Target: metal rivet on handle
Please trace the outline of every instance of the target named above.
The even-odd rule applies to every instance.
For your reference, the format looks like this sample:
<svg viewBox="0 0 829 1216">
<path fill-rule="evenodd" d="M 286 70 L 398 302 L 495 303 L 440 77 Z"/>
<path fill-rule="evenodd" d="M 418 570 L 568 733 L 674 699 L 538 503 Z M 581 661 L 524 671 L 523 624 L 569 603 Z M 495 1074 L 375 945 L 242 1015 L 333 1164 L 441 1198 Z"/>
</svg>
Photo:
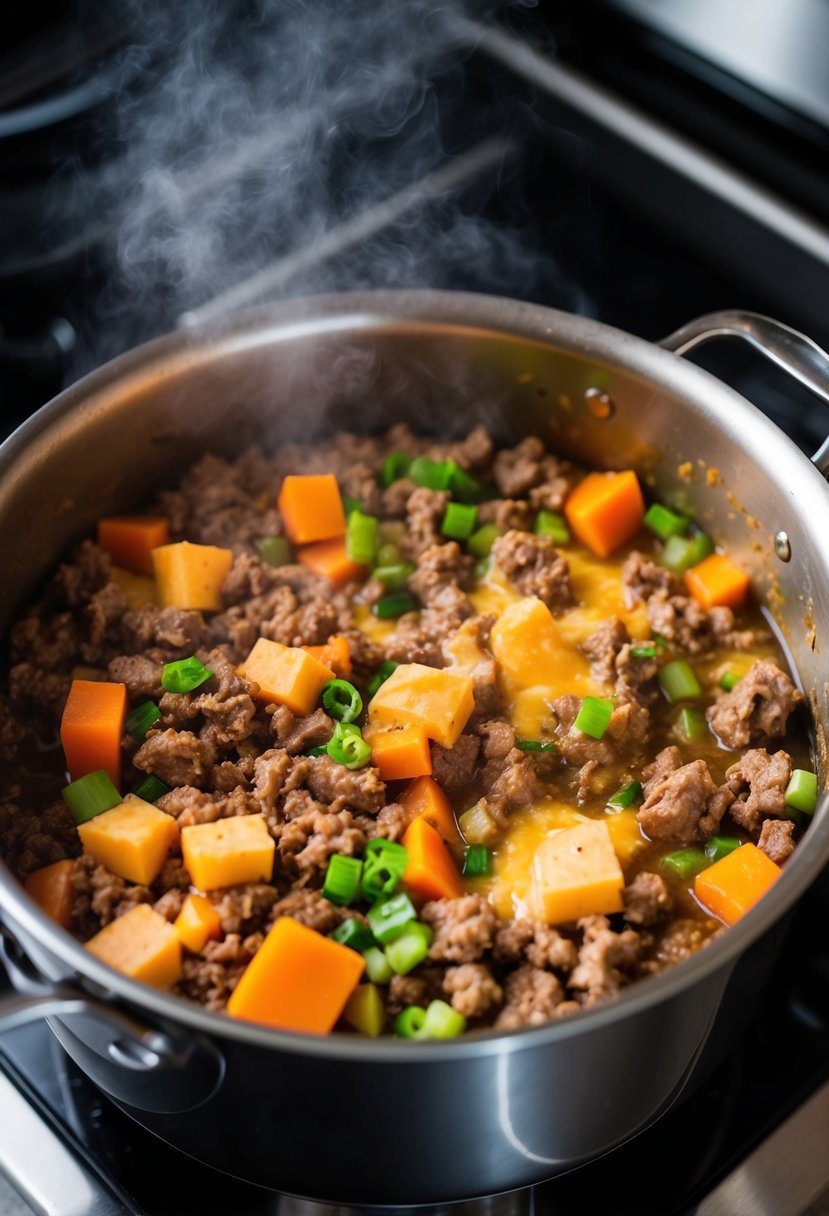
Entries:
<svg viewBox="0 0 829 1216">
<path fill-rule="evenodd" d="M 791 545 L 786 531 L 780 531 L 774 535 L 774 550 L 777 557 L 784 562 L 789 562 L 791 559 Z"/>
</svg>

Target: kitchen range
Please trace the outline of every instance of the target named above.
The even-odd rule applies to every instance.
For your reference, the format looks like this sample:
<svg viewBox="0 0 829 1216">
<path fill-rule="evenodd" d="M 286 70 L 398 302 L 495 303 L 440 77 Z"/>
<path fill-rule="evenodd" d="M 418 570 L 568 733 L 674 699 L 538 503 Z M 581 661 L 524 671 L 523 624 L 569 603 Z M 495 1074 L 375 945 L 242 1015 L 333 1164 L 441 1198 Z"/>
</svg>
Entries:
<svg viewBox="0 0 829 1216">
<path fill-rule="evenodd" d="M 617 0 L 583 5 L 576 1 L 500 10 L 487 23 L 451 12 L 429 93 L 440 133 L 406 179 L 397 160 L 384 175 L 390 142 L 364 124 L 354 124 L 324 169 L 333 180 L 370 165 L 378 188 L 295 238 L 289 226 L 257 229 L 257 256 L 234 279 L 203 277 L 195 293 L 168 292 L 155 308 L 129 308 L 129 290 L 113 294 L 111 245 L 125 218 L 109 223 L 95 201 L 111 202 L 117 156 L 105 139 L 108 104 L 164 68 L 138 52 L 133 29 L 83 9 L 84 21 L 64 28 L 57 8 L 39 29 L 12 30 L 17 65 L 0 94 L 1 211 L 7 215 L 0 244 L 0 404 L 6 432 L 93 363 L 139 341 L 264 299 L 367 286 L 433 286 L 513 296 L 595 318 L 655 341 L 701 314 L 737 307 L 771 315 L 829 346 L 829 322 L 821 308 L 829 282 L 829 199 L 822 170 L 829 150 L 829 80 L 811 69 L 810 48 L 827 45 L 829 14 L 819 1 L 764 5 L 762 14 L 734 0 L 716 5 Z M 762 993 L 744 993 L 752 1014 L 733 1043 L 657 1123 L 610 1154 L 536 1188 L 433 1210 L 497 1213 L 603 1212 L 611 1216 L 805 1212 L 829 1190 L 825 1129 L 829 1122 L 829 953 L 821 927 L 829 910 L 829 883 L 824 872 L 787 920 L 771 980 Z M 119 1112 L 69 1059 L 45 1023 L 35 1021 L 0 1035 L 0 1167 L 34 1210 L 64 1216 L 126 1212 L 162 1216 L 188 1211 L 316 1216 L 351 1210 L 318 1205 L 235 1181 L 174 1151 Z M 829 414 L 815 398 L 747 348 L 723 342 L 693 356 L 766 412 L 809 455 L 827 438 Z M 189 181 L 193 205 L 240 178 L 253 190 L 258 169 L 255 148 L 234 164 L 200 165 Z M 440 257 L 398 257 L 407 240 L 428 230 Z M 54 170 L 58 156 L 71 201 L 56 209 Z M 418 131 L 424 107 L 407 107 L 399 129 Z M 114 320 L 108 346 L 95 333 L 108 309 Z M 375 1160 L 367 1144 L 367 1169 L 394 1169 Z M 752 39 L 736 38 L 750 23 Z"/>
</svg>

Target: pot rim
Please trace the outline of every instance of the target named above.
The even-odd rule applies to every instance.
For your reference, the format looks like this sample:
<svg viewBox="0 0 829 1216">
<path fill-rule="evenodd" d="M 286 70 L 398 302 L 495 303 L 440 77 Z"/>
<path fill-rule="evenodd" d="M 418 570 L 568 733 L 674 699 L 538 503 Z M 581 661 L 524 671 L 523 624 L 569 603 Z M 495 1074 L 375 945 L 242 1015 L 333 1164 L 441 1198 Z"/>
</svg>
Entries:
<svg viewBox="0 0 829 1216">
<path fill-rule="evenodd" d="M 27 450 L 47 436 L 53 424 L 71 412 L 101 408 L 100 396 L 125 388 L 138 373 L 162 379 L 185 373 L 188 368 L 230 354 L 325 332 L 370 331 L 492 331 L 499 337 L 564 349 L 622 369 L 695 402 L 700 410 L 715 420 L 727 406 L 730 425 L 753 439 L 757 452 L 773 453 L 774 474 L 779 486 L 796 485 L 801 512 L 828 507 L 829 488 L 809 460 L 781 430 L 747 400 L 706 371 L 644 339 L 592 319 L 508 298 L 450 291 L 395 290 L 329 294 L 279 302 L 236 313 L 221 322 L 160 336 L 119 356 L 79 380 L 41 408 L 0 446 L 0 484 Z M 347 1061 L 413 1063 L 427 1059 L 456 1059 L 526 1050 L 602 1028 L 650 1006 L 667 1001 L 730 964 L 770 928 L 802 896 L 829 859 L 829 798 L 824 794 L 808 832 L 809 848 L 798 848 L 778 882 L 745 917 L 702 950 L 657 975 L 636 981 L 609 1001 L 537 1027 L 503 1031 L 479 1031 L 447 1041 L 368 1040 L 344 1035 L 318 1036 L 283 1031 L 236 1020 L 124 976 L 90 955 L 83 945 L 43 913 L 0 859 L 0 908 L 12 932 L 18 927 L 103 991 L 153 1015 L 210 1036 L 322 1058 L 341 1058 Z M 829 539 L 813 537 L 814 554 L 829 571 Z"/>
</svg>

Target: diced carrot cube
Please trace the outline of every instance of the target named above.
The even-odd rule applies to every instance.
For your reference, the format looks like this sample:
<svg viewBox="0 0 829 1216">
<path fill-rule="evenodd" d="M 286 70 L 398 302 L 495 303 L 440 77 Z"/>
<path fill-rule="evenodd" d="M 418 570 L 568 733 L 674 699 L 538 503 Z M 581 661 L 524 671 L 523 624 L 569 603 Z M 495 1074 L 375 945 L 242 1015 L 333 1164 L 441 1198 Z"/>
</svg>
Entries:
<svg viewBox="0 0 829 1216">
<path fill-rule="evenodd" d="M 100 548 L 107 552 L 116 564 L 138 574 L 153 575 L 154 569 L 152 554 L 153 549 L 167 544 L 169 539 L 169 526 L 166 518 L 157 516 L 116 516 L 102 519 L 98 521 L 97 538 Z"/>
<path fill-rule="evenodd" d="M 181 945 L 179 937 L 174 928 L 165 918 L 148 905 L 143 903 L 136 905 L 123 915 L 112 921 L 86 943 L 86 948 L 95 956 L 115 969 L 132 978 L 162 989 L 170 987 L 181 978 Z"/>
<path fill-rule="evenodd" d="M 26 892 L 52 919 L 65 928 L 69 928 L 73 918 L 72 914 L 74 894 L 74 889 L 71 878 L 75 863 L 70 860 L 63 860 L 40 869 L 29 875 L 24 884 Z"/>
<path fill-rule="evenodd" d="M 275 843 L 262 816 L 253 814 L 220 819 L 212 822 L 187 826 L 181 830 L 181 845 L 184 864 L 195 887 L 204 891 L 251 882 L 269 882 L 272 876 L 275 848 Z"/>
<path fill-rule="evenodd" d="M 781 868 L 752 843 L 745 843 L 696 875 L 694 882 L 694 893 L 702 905 L 727 924 L 732 925 L 750 910 L 780 877 Z"/>
<path fill-rule="evenodd" d="M 463 892 L 463 881 L 441 835 L 430 824 L 424 815 L 420 815 L 410 824 L 401 840 L 409 855 L 403 878 L 404 885 L 416 895 L 427 900 L 459 897 Z"/>
<path fill-rule="evenodd" d="M 194 544 L 184 541 L 155 548 L 152 553 L 160 606 L 203 611 L 218 611 L 222 608 L 221 587 L 233 563 L 233 550 L 207 545 Z"/>
<path fill-rule="evenodd" d="M 334 672 L 337 677 L 344 678 L 350 677 L 352 673 L 351 652 L 350 644 L 346 635 L 339 634 L 331 636 L 324 645 L 303 647 L 311 656 Z"/>
<path fill-rule="evenodd" d="M 130 793 L 116 806 L 79 825 L 78 830 L 85 852 L 97 862 L 120 877 L 145 886 L 153 882 L 162 869 L 171 848 L 178 840 L 179 832 L 176 820 L 153 805 Z"/>
<path fill-rule="evenodd" d="M 304 544 L 343 536 L 346 526 L 345 516 L 338 484 L 333 474 L 287 475 L 282 484 L 277 501 L 289 538 L 295 544 Z"/>
<path fill-rule="evenodd" d="M 538 845 L 533 856 L 531 897 L 532 913 L 538 919 L 550 924 L 574 921 L 583 916 L 611 914 L 622 910 L 624 878 L 614 847 L 611 833 L 606 821 L 590 820 L 551 833 Z"/>
<path fill-rule="evenodd" d="M 184 945 L 194 953 L 199 953 L 209 939 L 217 939 L 221 932 L 221 919 L 216 909 L 208 898 L 200 894 L 190 893 L 185 899 L 180 913 L 174 923 L 174 927 Z"/>
<path fill-rule="evenodd" d="M 362 579 L 367 572 L 367 567 L 352 561 L 348 556 L 344 539 L 334 539 L 320 542 L 306 547 L 298 551 L 297 560 L 319 575 L 328 579 L 334 587 L 339 587 L 350 581 Z"/>
<path fill-rule="evenodd" d="M 607 557 L 633 537 L 641 525 L 645 512 L 645 504 L 636 473 L 630 470 L 614 473 L 590 473 L 573 491 L 565 502 L 564 511 L 570 527 L 579 540 L 599 557 Z"/>
<path fill-rule="evenodd" d="M 103 681 L 73 680 L 63 713 L 60 733 L 68 771 L 73 782 L 89 773 L 104 769 L 116 786 L 120 787 L 122 766 L 121 745 L 127 706 L 127 689 L 125 684 Z"/>
<path fill-rule="evenodd" d="M 440 834 L 447 841 L 453 842 L 459 840 L 459 833 L 453 810 L 448 798 L 435 780 L 430 776 L 420 776 L 411 781 L 397 801 L 414 816 L 423 816 Z"/>
<path fill-rule="evenodd" d="M 432 770 L 432 762 L 428 737 L 423 727 L 414 723 L 389 729 L 367 729 L 362 733 L 372 749 L 372 762 L 379 770 L 383 781 L 400 780 L 430 774 Z"/>
<path fill-rule="evenodd" d="M 239 669 L 244 678 L 259 685 L 259 691 L 253 694 L 260 702 L 285 704 L 294 714 L 302 716 L 312 712 L 316 705 L 324 685 L 334 677 L 333 671 L 308 653 L 304 648 L 288 647 L 265 638 L 259 638 Z"/>
<path fill-rule="evenodd" d="M 228 1000 L 227 1012 L 230 1016 L 245 1019 L 281 1029 L 318 1034 L 330 1033 L 366 968 L 363 957 L 355 951 L 334 941 L 288 917 L 282 917 L 274 924 Z"/>
<path fill-rule="evenodd" d="M 684 578 L 687 589 L 707 611 L 716 606 L 740 607 L 746 599 L 750 586 L 750 581 L 746 572 L 739 567 L 726 555 L 714 553 L 686 571 Z"/>
</svg>

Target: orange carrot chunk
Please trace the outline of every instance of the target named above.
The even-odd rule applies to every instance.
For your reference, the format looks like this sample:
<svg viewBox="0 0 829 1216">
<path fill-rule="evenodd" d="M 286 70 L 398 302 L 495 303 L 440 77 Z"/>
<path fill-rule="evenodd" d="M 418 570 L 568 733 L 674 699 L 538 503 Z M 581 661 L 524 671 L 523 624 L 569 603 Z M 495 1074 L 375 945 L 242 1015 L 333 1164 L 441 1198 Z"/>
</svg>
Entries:
<svg viewBox="0 0 829 1216">
<path fill-rule="evenodd" d="M 411 781 L 397 801 L 414 817 L 422 816 L 446 841 L 458 841 L 459 834 L 452 807 L 445 793 L 431 776 L 420 776 Z"/>
<path fill-rule="evenodd" d="M 770 888 L 780 875 L 781 869 L 751 842 L 742 845 L 697 875 L 694 884 L 695 895 L 702 905 L 728 925 L 732 925 L 751 909 Z"/>
<path fill-rule="evenodd" d="M 350 644 L 346 635 L 338 634 L 330 637 L 324 645 L 303 647 L 311 656 L 334 672 L 337 677 L 348 678 L 352 673 Z"/>
<path fill-rule="evenodd" d="M 422 776 L 432 773 L 432 763 L 428 737 L 422 726 L 410 724 L 388 730 L 364 731 L 364 737 L 372 748 L 372 762 L 379 770 L 383 781 L 398 780 Z"/>
<path fill-rule="evenodd" d="M 69 928 L 72 922 L 72 913 L 74 894 L 74 889 L 71 878 L 75 863 L 70 860 L 63 860 L 40 869 L 29 875 L 24 884 L 26 892 L 41 908 L 50 917 L 64 928 Z"/>
<path fill-rule="evenodd" d="M 408 860 L 402 881 L 414 894 L 426 899 L 456 898 L 463 893 L 463 883 L 460 875 L 441 835 L 427 821 L 423 814 L 412 822 L 403 837 L 402 842 L 408 853 Z"/>
<path fill-rule="evenodd" d="M 726 555 L 714 553 L 698 564 L 687 570 L 684 577 L 686 586 L 691 594 L 707 611 L 716 606 L 739 607 L 746 599 L 750 585 L 749 576 Z"/>
<path fill-rule="evenodd" d="M 326 1035 L 332 1030 L 364 971 L 365 963 L 361 955 L 288 917 L 281 917 L 274 925 L 240 979 L 227 1004 L 227 1014 L 281 1029 Z"/>
<path fill-rule="evenodd" d="M 193 952 L 198 953 L 202 950 L 209 939 L 217 939 L 221 933 L 221 919 L 215 907 L 207 897 L 191 892 L 185 899 L 178 917 L 174 922 L 174 927 L 183 945 Z"/>
<path fill-rule="evenodd" d="M 599 557 L 607 557 L 633 537 L 641 525 L 645 512 L 645 504 L 636 473 L 629 470 L 615 473 L 590 473 L 574 490 L 565 503 L 564 511 L 571 530 L 582 543 Z"/>
<path fill-rule="evenodd" d="M 366 573 L 366 566 L 353 562 L 348 556 L 344 539 L 339 538 L 310 545 L 298 551 L 296 559 L 319 575 L 328 579 L 334 587 L 339 587 L 350 581 L 364 577 Z"/>
<path fill-rule="evenodd" d="M 154 572 L 152 549 L 168 544 L 169 538 L 169 528 L 167 519 L 159 516 L 114 516 L 99 520 L 97 532 L 98 544 L 112 559 L 117 565 L 135 573 L 153 576 Z"/>
<path fill-rule="evenodd" d="M 338 484 L 333 474 L 316 475 L 290 475 L 285 477 L 277 501 L 289 539 L 297 545 L 344 536 L 346 525 L 344 510 Z"/>
<path fill-rule="evenodd" d="M 63 713 L 60 733 L 68 771 L 73 781 L 100 769 L 106 771 L 115 785 L 120 788 L 122 759 L 121 745 L 127 706 L 127 689 L 125 684 L 100 681 L 73 680 Z"/>
<path fill-rule="evenodd" d="M 305 648 L 291 647 L 260 637 L 238 670 L 241 675 L 259 686 L 259 690 L 251 695 L 264 702 L 284 704 L 294 713 L 301 716 L 312 712 L 324 686 L 334 675 L 332 670 L 312 656 Z"/>
</svg>

